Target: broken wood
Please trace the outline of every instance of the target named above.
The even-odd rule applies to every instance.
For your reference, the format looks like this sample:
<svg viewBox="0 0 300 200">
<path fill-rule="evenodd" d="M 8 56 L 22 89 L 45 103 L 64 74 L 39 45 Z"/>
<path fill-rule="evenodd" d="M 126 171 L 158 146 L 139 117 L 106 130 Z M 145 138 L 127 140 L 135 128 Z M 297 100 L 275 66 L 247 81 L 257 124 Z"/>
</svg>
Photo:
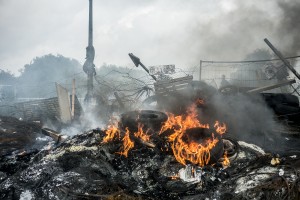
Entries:
<svg viewBox="0 0 300 200">
<path fill-rule="evenodd" d="M 62 141 L 63 139 L 61 134 L 51 129 L 47 128 L 43 128 L 41 129 L 43 134 L 50 137 L 56 141 L 56 143 L 58 143 Z"/>
<path fill-rule="evenodd" d="M 150 142 L 142 141 L 144 140 L 139 139 L 140 143 L 144 144 L 146 146 L 151 148 L 155 148 L 156 146 L 156 145 Z"/>
<path fill-rule="evenodd" d="M 175 79 L 159 81 L 155 83 L 154 84 L 156 94 L 163 94 L 168 92 L 181 90 L 187 88 L 188 85 L 192 82 L 193 78 L 193 76 L 187 76 L 185 77 L 175 78 Z"/>
<path fill-rule="evenodd" d="M 267 86 L 265 86 L 257 88 L 247 91 L 247 93 L 258 93 L 269 90 L 277 88 L 282 86 L 289 85 L 295 83 L 296 83 L 295 79 L 291 80 L 285 80 L 278 83 Z"/>
<path fill-rule="evenodd" d="M 71 115 L 71 111 L 70 98 L 68 92 L 68 90 L 60 85 L 61 84 L 56 83 L 56 88 L 58 100 L 60 114 L 60 118 L 61 122 L 66 124 L 71 122 L 72 118 Z"/>
<path fill-rule="evenodd" d="M 155 144 L 151 142 L 145 141 L 139 138 L 134 136 L 135 135 L 131 135 L 131 139 L 134 141 L 139 143 L 143 145 L 151 148 L 155 148 L 157 146 Z"/>
</svg>

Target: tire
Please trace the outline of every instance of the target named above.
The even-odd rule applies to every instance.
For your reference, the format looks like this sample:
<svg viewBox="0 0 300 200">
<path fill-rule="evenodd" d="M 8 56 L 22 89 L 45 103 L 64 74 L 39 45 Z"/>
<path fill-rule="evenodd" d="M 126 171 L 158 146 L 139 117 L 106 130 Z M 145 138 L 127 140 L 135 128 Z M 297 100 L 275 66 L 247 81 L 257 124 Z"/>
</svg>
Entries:
<svg viewBox="0 0 300 200">
<path fill-rule="evenodd" d="M 144 125 L 143 130 L 151 129 L 152 131 L 156 132 L 160 131 L 162 125 L 166 120 L 167 122 L 168 117 L 165 113 L 157 111 L 149 110 L 143 110 L 139 111 L 132 111 L 124 113 L 121 116 L 121 126 L 124 131 L 128 127 L 129 131 L 134 132 L 138 130 L 138 125 L 139 123 L 143 125 Z"/>
<path fill-rule="evenodd" d="M 194 141 L 199 143 L 203 143 L 205 141 L 209 138 L 211 138 L 212 132 L 214 132 L 215 131 L 211 129 L 199 128 L 192 128 L 186 130 L 186 140 L 189 141 Z M 215 138 L 219 139 L 215 146 L 211 149 L 210 153 L 210 157 L 209 164 L 214 164 L 218 162 L 218 161 L 222 156 L 224 152 L 224 146 L 223 141 L 219 135 L 218 134 L 214 134 Z"/>
<path fill-rule="evenodd" d="M 291 94 L 287 94 L 279 93 L 280 94 L 272 93 L 263 93 L 261 94 L 264 99 L 268 105 L 272 107 L 278 105 L 276 104 L 281 104 L 290 106 L 299 107 L 299 101 L 297 96 Z"/>
<path fill-rule="evenodd" d="M 227 95 L 233 95 L 237 93 L 238 92 L 238 88 L 236 86 L 232 85 L 228 85 L 226 86 L 220 87 L 218 91 L 222 94 Z"/>
<path fill-rule="evenodd" d="M 147 98 L 143 103 L 145 107 L 148 105 L 155 103 L 157 105 L 153 109 L 163 110 L 164 111 L 172 113 L 176 115 L 178 115 L 182 114 L 186 112 L 186 110 L 191 103 L 193 103 L 193 99 L 191 95 L 186 95 L 182 93 L 180 93 L 184 91 L 177 92 L 179 91 L 174 92 L 173 90 L 172 92 L 168 92 L 166 96 L 162 95 L 155 95 Z M 152 108 L 151 105 L 150 108 Z"/>
</svg>

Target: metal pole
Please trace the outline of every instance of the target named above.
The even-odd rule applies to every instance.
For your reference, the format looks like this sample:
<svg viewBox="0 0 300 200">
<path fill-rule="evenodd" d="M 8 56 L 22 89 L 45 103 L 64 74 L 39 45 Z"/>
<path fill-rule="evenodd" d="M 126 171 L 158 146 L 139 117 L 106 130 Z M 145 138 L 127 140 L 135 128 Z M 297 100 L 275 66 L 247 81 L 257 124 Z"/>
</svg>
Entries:
<svg viewBox="0 0 300 200">
<path fill-rule="evenodd" d="M 87 93 L 85 97 L 85 101 L 86 103 L 90 103 L 90 101 L 93 97 L 94 96 L 93 91 L 94 86 L 93 85 L 93 78 L 96 73 L 95 70 L 94 60 L 95 54 L 95 50 L 93 46 L 93 0 L 89 0 L 89 24 L 88 31 L 89 29 L 88 36 L 88 46 L 86 49 L 86 60 L 83 66 L 83 69 L 84 71 L 87 75 Z"/>
<path fill-rule="evenodd" d="M 72 84 L 72 108 L 71 113 L 72 119 L 74 119 L 75 107 L 75 79 L 73 79 Z"/>
<path fill-rule="evenodd" d="M 265 38 L 264 40 L 265 42 L 272 50 L 282 61 L 286 66 L 287 67 L 291 70 L 294 75 L 300 80 L 300 76 L 299 74 L 293 67 L 283 56 L 280 51 L 279 51 L 268 41 L 269 40 Z"/>
<path fill-rule="evenodd" d="M 88 44 L 89 46 L 93 46 L 93 0 L 89 0 L 89 33 Z"/>
<path fill-rule="evenodd" d="M 202 60 L 200 60 L 200 64 L 199 73 L 199 81 L 201 81 L 202 69 Z"/>
<path fill-rule="evenodd" d="M 140 62 L 141 63 L 139 63 L 144 70 L 156 81 L 157 79 L 154 75 L 150 75 L 150 73 L 148 69 Z"/>
<path fill-rule="evenodd" d="M 93 47 L 93 0 L 89 0 L 89 32 L 88 45 L 89 47 Z M 88 89 L 89 101 L 90 99 L 93 95 L 92 92 L 93 94 L 93 76 L 92 72 L 89 71 L 88 78 L 88 82 L 87 80 L 88 85 Z"/>
</svg>

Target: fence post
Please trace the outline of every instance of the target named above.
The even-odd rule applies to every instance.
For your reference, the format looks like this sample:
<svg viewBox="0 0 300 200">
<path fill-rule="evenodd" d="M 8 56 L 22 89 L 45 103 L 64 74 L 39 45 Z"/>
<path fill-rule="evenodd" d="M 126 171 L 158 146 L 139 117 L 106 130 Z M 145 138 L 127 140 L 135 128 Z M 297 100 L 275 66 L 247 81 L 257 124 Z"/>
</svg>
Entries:
<svg viewBox="0 0 300 200">
<path fill-rule="evenodd" d="M 202 60 L 200 60 L 200 64 L 199 73 L 199 81 L 201 81 L 202 71 Z"/>
</svg>

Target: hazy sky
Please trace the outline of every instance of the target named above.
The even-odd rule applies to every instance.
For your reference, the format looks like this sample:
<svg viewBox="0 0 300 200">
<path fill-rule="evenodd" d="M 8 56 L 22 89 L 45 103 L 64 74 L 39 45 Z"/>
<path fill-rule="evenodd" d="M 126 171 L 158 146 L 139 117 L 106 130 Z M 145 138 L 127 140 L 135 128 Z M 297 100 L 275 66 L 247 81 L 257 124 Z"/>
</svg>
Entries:
<svg viewBox="0 0 300 200">
<path fill-rule="evenodd" d="M 262 40 L 267 37 L 280 50 L 292 55 L 297 55 L 299 43 L 299 20 L 298 16 L 300 0 L 251 0 L 246 1 L 236 0 L 94 0 L 94 46 L 96 51 L 95 66 L 101 66 L 104 62 L 119 65 L 132 65 L 127 53 L 131 52 L 140 57 L 144 65 L 173 64 L 181 68 L 185 68 L 199 65 L 199 60 L 241 60 L 248 54 L 258 48 L 268 48 Z M 51 53 L 77 59 L 83 64 L 85 56 L 85 49 L 87 45 L 88 23 L 88 0 L 0 0 L 0 68 L 9 70 L 15 73 L 35 57 Z"/>
</svg>

